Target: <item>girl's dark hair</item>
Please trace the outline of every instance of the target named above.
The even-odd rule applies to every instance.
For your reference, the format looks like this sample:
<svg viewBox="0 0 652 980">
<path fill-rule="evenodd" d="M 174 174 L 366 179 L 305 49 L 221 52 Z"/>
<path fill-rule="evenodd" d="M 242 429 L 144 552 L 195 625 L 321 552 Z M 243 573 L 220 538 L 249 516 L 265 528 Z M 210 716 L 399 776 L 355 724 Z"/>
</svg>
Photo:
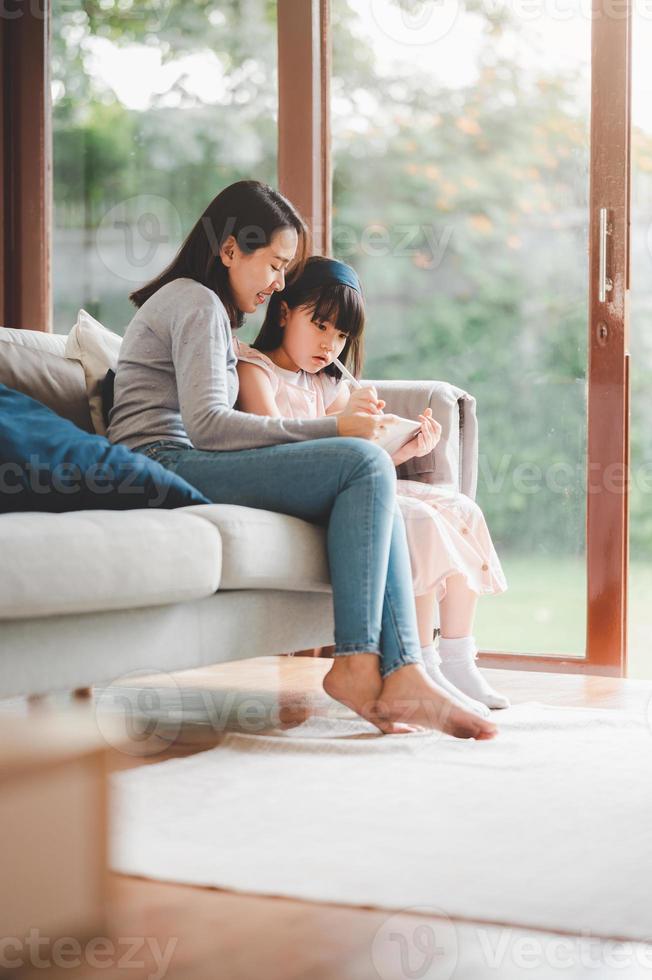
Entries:
<svg viewBox="0 0 652 980">
<path fill-rule="evenodd" d="M 196 280 L 211 289 L 218 295 L 225 307 L 233 329 L 242 324 L 243 314 L 238 310 L 230 287 L 227 267 L 223 264 L 219 254 L 221 246 L 229 236 L 233 236 L 244 253 L 249 254 L 269 244 L 275 232 L 287 228 L 295 228 L 299 239 L 297 251 L 292 268 L 295 272 L 302 268 L 308 248 L 308 233 L 304 221 L 290 202 L 272 187 L 254 180 L 244 180 L 232 184 L 219 193 L 207 207 L 183 243 L 174 259 L 159 276 L 130 294 L 130 299 L 138 308 L 161 287 L 177 278 L 185 277 Z"/>
<path fill-rule="evenodd" d="M 314 322 L 328 322 L 347 335 L 348 339 L 339 358 L 357 379 L 361 376 L 363 361 L 363 334 L 365 322 L 364 300 L 362 294 L 351 286 L 334 281 L 325 274 L 323 281 L 315 285 L 320 263 L 326 268 L 329 260 L 321 256 L 312 256 L 306 262 L 302 272 L 281 292 L 274 293 L 270 298 L 265 319 L 259 333 L 251 346 L 263 352 L 275 350 L 281 345 L 283 338 L 283 329 L 280 324 L 281 302 L 285 302 L 291 310 L 301 306 L 308 309 Z M 342 374 L 333 363 L 321 370 L 339 379 Z"/>
</svg>

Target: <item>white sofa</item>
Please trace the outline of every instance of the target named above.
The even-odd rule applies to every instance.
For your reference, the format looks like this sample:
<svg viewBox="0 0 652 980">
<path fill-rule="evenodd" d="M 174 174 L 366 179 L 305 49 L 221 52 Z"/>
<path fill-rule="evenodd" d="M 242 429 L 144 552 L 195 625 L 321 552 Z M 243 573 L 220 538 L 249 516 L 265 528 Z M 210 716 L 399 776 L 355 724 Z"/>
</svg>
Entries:
<svg viewBox="0 0 652 980">
<path fill-rule="evenodd" d="M 172 510 L 80 511 L 64 514 L 0 513 L 0 697 L 39 694 L 105 683 L 135 670 L 174 671 L 248 657 L 290 652 L 333 643 L 332 601 L 323 529 L 296 518 L 241 506 L 205 505 Z M 476 493 L 477 435 L 474 399 L 446 382 L 374 382 L 390 411 L 413 415 L 428 403 L 443 427 L 442 440 L 432 456 L 406 464 L 400 476 L 455 485 L 472 497 Z M 84 371 L 80 362 L 64 357 L 65 337 L 36 331 L 0 329 L 0 382 L 29 394 L 92 432 Z"/>
</svg>

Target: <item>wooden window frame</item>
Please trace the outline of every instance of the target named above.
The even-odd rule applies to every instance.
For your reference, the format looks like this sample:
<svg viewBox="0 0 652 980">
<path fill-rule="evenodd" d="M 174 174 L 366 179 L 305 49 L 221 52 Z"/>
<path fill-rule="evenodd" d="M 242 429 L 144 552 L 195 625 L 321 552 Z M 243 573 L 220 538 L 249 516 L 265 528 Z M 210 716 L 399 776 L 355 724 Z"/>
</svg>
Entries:
<svg viewBox="0 0 652 980">
<path fill-rule="evenodd" d="M 278 0 L 278 87 L 279 93 L 278 160 L 279 188 L 300 210 L 312 231 L 312 252 L 331 255 L 332 199 L 332 170 L 330 146 L 330 89 L 331 57 L 330 0 Z"/>
<path fill-rule="evenodd" d="M 623 676 L 626 672 L 627 572 L 628 553 L 629 393 L 628 320 L 630 189 L 631 1 L 608 17 L 601 0 L 593 0 L 589 253 L 589 370 L 587 486 L 595 489 L 587 495 L 587 657 L 483 652 L 478 659 L 481 666 Z M 51 201 L 52 165 L 49 66 L 49 2 L 43 0 L 42 10 L 16 0 L 18 16 L 0 18 L 0 71 L 3 93 L 0 103 L 0 181 L 4 216 L 0 247 L 0 320 L 4 325 L 51 331 Z M 278 0 L 279 106 L 278 147 L 279 188 L 300 208 L 312 231 L 313 250 L 331 255 L 332 197 L 332 167 L 330 143 L 330 73 L 331 53 L 330 0 Z M 602 303 L 598 294 L 601 207 L 607 209 L 609 223 L 607 273 L 614 286 Z M 619 488 L 613 467 L 624 477 Z"/>
<path fill-rule="evenodd" d="M 0 188 L 3 218 L 0 239 L 0 323 L 6 327 L 27 328 L 42 331 L 52 331 L 51 293 L 52 179 L 51 115 L 49 73 L 50 53 L 49 0 L 17 0 L 13 5 L 7 4 L 0 20 L 0 77 L 2 88 L 0 103 Z"/>
</svg>

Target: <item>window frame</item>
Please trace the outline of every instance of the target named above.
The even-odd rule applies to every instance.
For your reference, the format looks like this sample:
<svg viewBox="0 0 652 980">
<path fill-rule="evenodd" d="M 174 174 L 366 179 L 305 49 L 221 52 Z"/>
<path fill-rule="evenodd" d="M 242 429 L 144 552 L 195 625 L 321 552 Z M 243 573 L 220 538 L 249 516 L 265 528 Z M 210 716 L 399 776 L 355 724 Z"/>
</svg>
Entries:
<svg viewBox="0 0 652 980">
<path fill-rule="evenodd" d="M 278 128 L 278 160 L 279 188 L 299 209 L 311 229 L 313 252 L 331 256 L 332 219 L 332 171 L 330 137 L 330 90 L 331 56 L 330 0 L 277 0 L 279 117 Z"/>
<path fill-rule="evenodd" d="M 2 84 L 2 97 L 0 101 L 0 185 L 2 197 L 3 226 L 0 238 L 0 320 L 5 326 L 52 331 L 51 291 L 52 189 L 51 107 L 49 70 L 50 60 L 50 0 L 39 3 L 23 4 L 5 12 L 0 21 L 0 80 Z"/>
</svg>

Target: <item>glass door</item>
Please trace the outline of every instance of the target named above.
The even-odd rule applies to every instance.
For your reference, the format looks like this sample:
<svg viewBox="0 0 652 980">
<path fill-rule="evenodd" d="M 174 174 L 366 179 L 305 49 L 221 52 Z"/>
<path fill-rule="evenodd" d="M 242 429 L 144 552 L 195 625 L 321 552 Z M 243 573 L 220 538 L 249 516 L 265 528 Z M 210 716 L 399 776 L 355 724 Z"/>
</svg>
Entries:
<svg viewBox="0 0 652 980">
<path fill-rule="evenodd" d="M 630 553 L 629 576 L 629 630 L 628 677 L 652 679 L 652 654 L 649 641 L 652 630 L 649 596 L 652 592 L 652 566 L 649 559 L 652 549 L 652 403 L 649 396 L 652 386 L 652 68 L 649 55 L 652 50 L 652 21 L 638 4 L 633 8 L 632 40 L 632 159 L 631 322 L 631 344 L 632 366 Z"/>
<path fill-rule="evenodd" d="M 509 579 L 508 593 L 480 601 L 476 634 L 483 651 L 562 659 L 569 664 L 587 662 L 587 512 L 589 460 L 590 251 L 594 220 L 590 196 L 593 69 L 608 55 L 590 10 L 582 3 L 528 7 L 513 4 L 422 0 L 333 0 L 334 65 L 332 91 L 334 153 L 333 252 L 360 271 L 368 299 L 367 377 L 446 379 L 477 398 L 480 438 L 478 495 Z"/>
</svg>

